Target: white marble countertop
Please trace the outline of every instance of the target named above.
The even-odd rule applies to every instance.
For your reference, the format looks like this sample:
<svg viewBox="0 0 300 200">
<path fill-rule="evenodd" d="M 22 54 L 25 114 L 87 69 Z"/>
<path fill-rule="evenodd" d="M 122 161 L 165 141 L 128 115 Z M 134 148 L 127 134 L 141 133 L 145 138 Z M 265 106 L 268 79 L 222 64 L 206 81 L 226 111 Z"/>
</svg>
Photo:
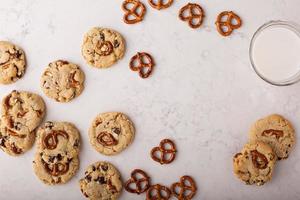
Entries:
<svg viewBox="0 0 300 200">
<path fill-rule="evenodd" d="M 34 174 L 32 164 L 35 147 L 20 158 L 12 158 L 1 152 L 0 161 L 0 199 L 13 200 L 50 200 L 61 199 L 65 200 L 84 199 L 78 187 L 78 181 L 89 164 L 99 160 L 108 160 L 117 166 L 125 181 L 133 168 L 142 168 L 152 176 L 153 182 L 169 185 L 186 173 L 196 178 L 198 187 L 197 200 L 228 199 L 234 200 L 245 199 L 255 200 L 268 199 L 277 200 L 300 199 L 300 149 L 297 145 L 289 159 L 278 163 L 272 181 L 262 187 L 246 186 L 232 174 L 232 155 L 239 151 L 247 140 L 247 132 L 251 124 L 257 119 L 274 112 L 285 115 L 295 126 L 296 130 L 300 130 L 300 83 L 286 87 L 275 87 L 264 82 L 255 74 L 250 65 L 248 51 L 251 36 L 258 27 L 267 21 L 275 19 L 290 20 L 300 23 L 299 0 L 228 0 L 192 1 L 200 2 L 206 12 L 206 16 L 203 27 L 194 31 L 177 18 L 178 10 L 189 1 L 180 0 L 167 10 L 159 11 L 153 9 L 143 0 L 147 5 L 148 11 L 143 22 L 136 25 L 126 25 L 122 20 L 121 0 L 0 0 L 0 40 L 9 40 L 19 45 L 26 51 L 28 66 L 25 76 L 14 84 L 0 87 L 0 98 L 14 89 L 36 92 L 44 97 L 48 112 L 45 120 L 74 122 L 81 132 L 82 144 L 80 169 L 74 178 L 65 185 L 49 187 L 41 183 Z M 87 133 L 90 123 L 97 114 L 106 111 L 121 111 L 128 114 L 134 122 L 137 130 L 135 141 L 127 150 L 116 156 L 108 157 L 98 153 L 89 145 Z M 80 51 L 83 34 L 93 26 L 109 27 L 120 31 L 127 40 L 127 51 L 124 59 L 110 69 L 102 70 L 89 67 L 82 58 Z M 79 64 L 86 74 L 85 89 L 80 97 L 68 104 L 57 103 L 45 96 L 40 89 L 39 82 L 41 74 L 48 63 L 57 59 L 65 59 Z M 224 10 L 233 10 L 243 18 L 244 25 L 229 38 L 222 37 L 216 32 L 214 24 L 216 15 Z M 177 160 L 168 166 L 161 166 L 150 159 L 149 152 L 162 139 L 167 137 L 174 139 L 178 147 Z M 151 79 L 141 80 L 137 74 L 129 70 L 128 65 L 129 59 L 138 51 L 147 51 L 153 55 L 157 64 Z M 129 200 L 144 199 L 144 196 L 133 195 L 124 191 L 120 199 Z"/>
</svg>

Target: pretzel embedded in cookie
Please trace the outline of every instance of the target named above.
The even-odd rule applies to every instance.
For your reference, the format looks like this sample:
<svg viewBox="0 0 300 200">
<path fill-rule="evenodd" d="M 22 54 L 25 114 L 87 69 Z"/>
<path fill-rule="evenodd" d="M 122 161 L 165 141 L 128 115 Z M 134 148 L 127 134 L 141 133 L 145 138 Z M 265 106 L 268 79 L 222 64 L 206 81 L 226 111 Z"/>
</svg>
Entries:
<svg viewBox="0 0 300 200">
<path fill-rule="evenodd" d="M 69 163 L 64 164 L 60 163 L 56 163 L 51 165 L 45 162 L 43 162 L 43 164 L 47 172 L 53 176 L 59 176 L 64 174 L 68 172 L 69 168 Z"/>
<path fill-rule="evenodd" d="M 125 184 L 125 190 L 131 193 L 133 193 L 140 194 L 145 192 L 149 189 L 150 185 L 150 178 L 147 173 L 140 169 L 136 169 L 131 172 L 131 177 Z M 135 185 L 135 187 L 131 187 L 134 185 Z"/>
<path fill-rule="evenodd" d="M 215 22 L 218 32 L 223 36 L 229 36 L 233 31 L 234 30 L 240 28 L 242 24 L 242 21 L 240 17 L 232 11 L 224 11 L 220 13 L 217 18 L 216 23 Z M 224 20 L 225 17 L 225 22 Z"/>
<path fill-rule="evenodd" d="M 141 78 L 148 78 L 152 72 L 155 64 L 153 59 L 150 54 L 149 54 L 145 52 L 138 52 L 136 55 L 131 58 L 129 66 L 131 70 L 136 71 L 138 71 Z"/>
<path fill-rule="evenodd" d="M 106 56 L 110 55 L 113 51 L 113 47 L 114 48 L 111 42 L 109 41 L 99 41 L 96 46 L 95 51 L 97 53 L 101 56 Z"/>
<path fill-rule="evenodd" d="M 180 181 L 173 184 L 172 183 L 171 189 L 172 193 L 177 199 L 182 200 L 188 200 L 192 199 L 195 195 L 197 191 L 197 187 L 195 182 L 192 177 L 185 175 L 180 178 Z"/>
<path fill-rule="evenodd" d="M 146 196 L 146 200 L 169 200 L 171 196 L 171 191 L 168 187 L 158 184 L 154 185 L 152 185 L 147 191 Z"/>
<path fill-rule="evenodd" d="M 266 169 L 268 165 L 268 160 L 265 155 L 261 153 L 256 150 L 254 150 L 250 151 L 250 153 L 252 158 L 252 162 L 255 168 L 260 169 Z"/>
<path fill-rule="evenodd" d="M 58 136 L 61 136 L 65 138 L 66 139 L 70 138 L 69 137 L 69 135 L 64 131 L 58 130 L 54 130 L 48 134 L 44 137 L 42 141 L 43 143 L 44 148 L 52 150 L 56 148 L 58 144 Z"/>
<path fill-rule="evenodd" d="M 138 0 L 125 0 L 122 5 L 122 9 L 123 9 L 125 13 L 123 18 L 125 23 L 130 24 L 134 24 L 139 22 L 142 21 L 146 12 L 146 8 L 144 4 Z"/>
<path fill-rule="evenodd" d="M 148 0 L 149 3 L 151 7 L 152 7 L 159 10 L 164 9 L 165 9 L 171 6 L 173 2 L 173 0 Z"/>
<path fill-rule="evenodd" d="M 187 21 L 190 27 L 196 29 L 194 28 L 198 28 L 202 25 L 205 15 L 204 11 L 202 8 L 199 4 L 192 3 L 188 3 L 188 4 L 181 8 L 179 12 L 179 18 L 184 21 Z"/>
<path fill-rule="evenodd" d="M 158 147 L 154 147 L 151 151 L 151 156 L 154 161 L 158 162 L 163 165 L 164 164 L 168 164 L 174 161 L 174 160 L 176 156 L 176 151 L 177 153 L 176 147 L 173 141 L 169 139 L 165 139 L 161 141 L 159 146 Z M 169 149 L 168 147 L 169 145 Z"/>
<path fill-rule="evenodd" d="M 101 145 L 106 146 L 113 146 L 118 144 L 118 140 L 115 139 L 112 134 L 106 132 L 102 132 L 97 136 L 97 140 Z"/>
</svg>

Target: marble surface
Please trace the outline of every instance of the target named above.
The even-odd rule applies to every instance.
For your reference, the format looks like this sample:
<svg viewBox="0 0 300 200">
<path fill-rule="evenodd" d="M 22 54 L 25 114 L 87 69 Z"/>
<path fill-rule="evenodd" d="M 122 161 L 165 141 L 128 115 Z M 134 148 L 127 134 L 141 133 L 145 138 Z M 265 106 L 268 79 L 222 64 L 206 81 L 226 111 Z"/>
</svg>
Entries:
<svg viewBox="0 0 300 200">
<path fill-rule="evenodd" d="M 228 0 L 192 1 L 201 3 L 206 12 L 204 24 L 199 30 L 193 30 L 177 18 L 178 10 L 189 1 L 185 0 L 176 1 L 172 7 L 163 11 L 154 10 L 147 4 L 148 10 L 144 21 L 136 25 L 127 25 L 122 22 L 121 0 L 0 0 L 0 40 L 9 40 L 21 46 L 27 52 L 28 68 L 24 77 L 14 84 L 0 87 L 1 98 L 14 89 L 36 92 L 44 97 L 48 111 L 46 120 L 67 121 L 73 122 L 80 130 L 82 138 L 82 145 L 80 169 L 74 178 L 65 185 L 49 187 L 41 183 L 32 172 L 32 161 L 35 148 L 19 158 L 12 158 L 1 152 L 0 161 L 0 199 L 13 200 L 63 199 L 67 200 L 84 199 L 78 187 L 78 179 L 83 176 L 84 170 L 89 164 L 99 160 L 108 160 L 117 166 L 125 181 L 133 168 L 142 168 L 150 174 L 154 182 L 169 185 L 185 174 L 195 177 L 199 189 L 195 199 L 205 200 L 218 199 L 231 200 L 246 199 L 253 200 L 268 199 L 277 200 L 300 199 L 300 149 L 297 145 L 289 159 L 278 163 L 272 181 L 262 187 L 246 186 L 232 174 L 232 155 L 239 151 L 247 140 L 247 132 L 251 124 L 257 119 L 274 112 L 285 115 L 295 126 L 298 136 L 300 128 L 300 110 L 299 97 L 300 83 L 286 87 L 275 87 L 264 82 L 255 74 L 250 65 L 248 51 L 251 36 L 258 27 L 267 21 L 275 19 L 290 20 L 300 23 L 299 0 Z M 89 145 L 87 132 L 91 121 L 97 114 L 106 111 L 121 111 L 128 114 L 134 122 L 137 132 L 135 140 L 127 150 L 116 156 L 109 157 L 99 154 Z M 55 59 L 65 59 L 80 64 L 86 75 L 85 89 L 80 97 L 70 103 L 57 103 L 43 95 L 39 83 L 40 76 L 47 64 Z M 82 58 L 80 51 L 83 34 L 93 26 L 109 27 L 120 31 L 127 40 L 127 51 L 124 59 L 110 69 L 102 70 L 89 67 Z M 245 25 L 228 38 L 223 38 L 216 32 L 214 24 L 217 14 L 224 10 L 235 10 L 242 18 Z M 162 139 L 167 137 L 174 139 L 178 147 L 178 154 L 175 162 L 166 166 L 161 166 L 150 159 L 149 152 Z M 147 51 L 153 55 L 157 65 L 151 78 L 144 80 L 140 79 L 137 74 L 128 69 L 129 58 L 138 51 Z M 133 195 L 124 191 L 120 199 L 129 200 L 144 199 L 144 196 Z"/>
</svg>

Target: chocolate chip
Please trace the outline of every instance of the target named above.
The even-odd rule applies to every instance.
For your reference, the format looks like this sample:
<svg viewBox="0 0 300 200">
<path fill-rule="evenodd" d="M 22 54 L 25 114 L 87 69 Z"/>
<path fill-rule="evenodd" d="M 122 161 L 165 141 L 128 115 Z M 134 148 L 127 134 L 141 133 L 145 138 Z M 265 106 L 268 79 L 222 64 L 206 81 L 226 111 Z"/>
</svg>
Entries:
<svg viewBox="0 0 300 200">
<path fill-rule="evenodd" d="M 101 165 L 101 169 L 104 171 L 107 171 L 108 170 L 108 166 L 106 164 L 102 164 L 104 165 Z"/>
<path fill-rule="evenodd" d="M 79 146 L 79 141 L 80 140 L 76 139 L 73 145 L 73 147 L 74 147 L 78 148 Z"/>
<path fill-rule="evenodd" d="M 115 127 L 116 128 L 112 128 L 112 131 L 118 135 L 122 132 L 121 131 L 120 129 Z"/>
<path fill-rule="evenodd" d="M 114 48 L 115 48 L 119 47 L 120 43 L 116 40 L 114 40 L 113 44 Z"/>
<path fill-rule="evenodd" d="M 58 161 L 61 161 L 62 159 L 62 158 L 61 154 L 59 154 L 56 156 Z"/>
<path fill-rule="evenodd" d="M 91 182 L 92 178 L 90 175 L 88 175 L 84 177 L 86 178 L 85 179 L 89 182 Z"/>
<path fill-rule="evenodd" d="M 95 171 L 96 170 L 95 166 L 92 166 L 92 170 Z"/>
<path fill-rule="evenodd" d="M 105 39 L 105 37 L 103 33 L 100 33 L 100 40 L 104 41 Z"/>
<path fill-rule="evenodd" d="M 100 177 L 96 177 L 98 178 L 93 181 L 100 183 L 98 184 L 106 184 L 105 178 L 102 176 Z"/>
</svg>

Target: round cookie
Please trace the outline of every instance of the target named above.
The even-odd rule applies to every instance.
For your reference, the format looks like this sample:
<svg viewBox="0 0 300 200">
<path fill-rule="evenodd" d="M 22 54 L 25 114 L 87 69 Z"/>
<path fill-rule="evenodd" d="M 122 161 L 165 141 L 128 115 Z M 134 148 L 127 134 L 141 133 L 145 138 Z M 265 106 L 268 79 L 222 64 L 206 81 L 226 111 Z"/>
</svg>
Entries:
<svg viewBox="0 0 300 200">
<path fill-rule="evenodd" d="M 122 190 L 122 184 L 121 177 L 119 172 L 111 163 L 105 162 L 96 162 L 88 167 L 85 172 L 85 177 L 80 180 L 79 183 L 81 191 L 85 197 L 89 198 L 91 200 L 117 200 Z"/>
<path fill-rule="evenodd" d="M 17 156 L 24 153 L 29 150 L 32 146 L 35 140 L 35 133 L 33 132 L 29 132 L 27 128 L 21 131 L 16 131 L 7 127 L 8 126 L 3 125 L 3 119 L 1 119 L 0 122 L 0 149 L 1 149 L 8 154 L 12 156 Z"/>
<path fill-rule="evenodd" d="M 124 56 L 125 50 L 125 41 L 121 34 L 111 29 L 94 27 L 86 33 L 83 40 L 82 49 L 82 54 L 87 63 L 92 66 L 99 68 L 108 68 L 119 60 Z"/>
<path fill-rule="evenodd" d="M 51 185 L 62 183 L 65 183 L 73 177 L 78 169 L 79 165 L 79 158 L 78 158 L 80 143 L 80 139 L 79 132 L 76 127 L 72 124 L 67 122 L 46 122 L 43 126 L 38 129 L 37 134 L 37 150 L 36 155 L 34 159 L 34 170 L 37 176 L 45 183 Z"/>
<path fill-rule="evenodd" d="M 5 41 L 0 41 L 0 83 L 3 84 L 9 84 L 14 82 L 21 78 L 24 75 L 25 71 L 26 63 L 25 56 L 24 52 L 20 48 L 13 44 L 9 42 Z"/>
<path fill-rule="evenodd" d="M 85 77 L 83 71 L 76 65 L 67 61 L 58 60 L 49 64 L 48 66 L 42 75 L 41 80 L 41 87 L 44 93 L 49 97 L 59 102 L 68 102 L 81 94 L 84 88 L 84 81 Z"/>
<path fill-rule="evenodd" d="M 234 172 L 236 176 L 247 184 L 251 184 L 262 185 L 270 180 L 271 180 L 274 167 L 276 160 L 276 156 L 272 149 L 268 144 L 258 141 L 253 143 L 249 143 L 245 145 L 241 152 L 236 154 L 233 159 L 233 164 Z"/>
<path fill-rule="evenodd" d="M 52 156 L 46 154 L 42 152 L 37 152 L 34 158 L 33 165 L 34 171 L 37 177 L 44 183 L 50 185 L 61 184 L 65 183 L 71 179 L 75 174 L 77 171 L 79 167 L 79 161 L 78 156 L 73 157 L 69 157 L 68 155 L 61 153 L 63 154 L 57 154 L 56 156 L 52 155 Z"/>
<path fill-rule="evenodd" d="M 281 116 L 277 114 L 273 114 L 266 117 L 257 121 L 251 128 L 249 133 L 250 141 L 262 141 L 269 144 L 273 149 L 277 156 L 279 160 L 284 159 L 288 157 L 290 152 L 295 144 L 295 132 L 293 127 L 291 123 L 282 116 Z"/>
<path fill-rule="evenodd" d="M 52 122 L 48 121 L 42 126 L 37 130 L 37 151 L 43 152 L 44 153 L 48 155 L 57 155 L 57 154 L 66 152 L 69 156 L 70 157 L 76 156 L 79 154 L 80 146 L 80 138 L 78 129 L 72 124 L 67 122 Z"/>
<path fill-rule="evenodd" d="M 1 106 L 2 108 L 2 120 L 3 118 L 2 124 L 15 131 L 20 132 L 27 132 L 25 131 L 31 132 L 38 127 L 42 120 L 45 114 L 45 105 L 43 99 L 38 95 L 33 93 L 22 91 L 17 91 L 15 90 L 3 98 Z"/>
<path fill-rule="evenodd" d="M 93 121 L 89 130 L 89 136 L 90 142 L 95 149 L 100 153 L 107 155 L 112 155 L 117 154 L 124 150 L 128 146 L 129 146 L 134 138 L 135 130 L 133 124 L 130 120 L 125 114 L 117 112 L 109 112 L 107 113 L 99 114 Z"/>
</svg>

